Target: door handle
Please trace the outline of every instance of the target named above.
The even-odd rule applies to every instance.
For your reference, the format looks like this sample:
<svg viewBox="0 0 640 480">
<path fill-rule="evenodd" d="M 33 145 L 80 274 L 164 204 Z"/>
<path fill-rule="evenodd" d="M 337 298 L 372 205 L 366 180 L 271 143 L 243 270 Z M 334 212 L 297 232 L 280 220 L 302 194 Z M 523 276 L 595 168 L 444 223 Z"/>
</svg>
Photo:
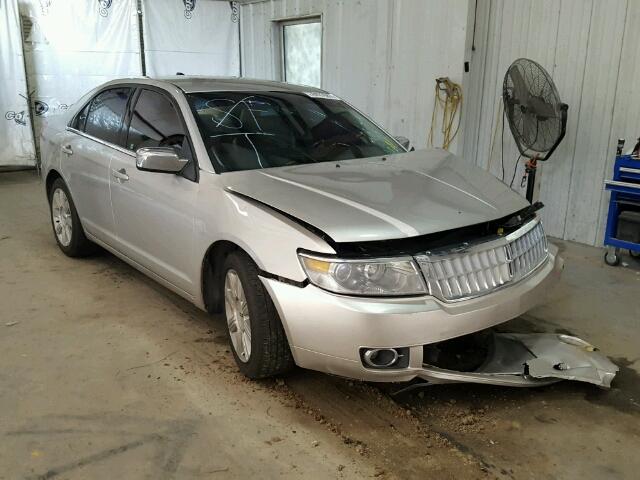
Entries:
<svg viewBox="0 0 640 480">
<path fill-rule="evenodd" d="M 123 168 L 122 168 L 118 170 L 112 169 L 112 173 L 113 177 L 121 181 L 127 181 L 129 180 L 129 176 L 127 174 L 125 169 Z"/>
<path fill-rule="evenodd" d="M 66 154 L 71 155 L 73 154 L 73 151 L 70 144 L 66 144 L 61 146 L 61 151 Z"/>
</svg>

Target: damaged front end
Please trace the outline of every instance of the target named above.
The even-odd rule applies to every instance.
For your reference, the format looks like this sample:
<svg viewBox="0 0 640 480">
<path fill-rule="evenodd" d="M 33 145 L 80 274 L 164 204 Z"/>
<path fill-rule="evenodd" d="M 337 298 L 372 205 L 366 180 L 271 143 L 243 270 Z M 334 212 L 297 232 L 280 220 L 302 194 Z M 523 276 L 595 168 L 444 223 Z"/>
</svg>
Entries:
<svg viewBox="0 0 640 480">
<path fill-rule="evenodd" d="M 547 385 L 562 380 L 570 380 L 586 382 L 608 389 L 619 369 L 595 347 L 580 338 L 563 334 L 535 333 L 500 333 L 489 330 L 425 346 L 423 350 L 423 365 L 418 377 L 433 384 L 450 383 L 476 383 L 509 386 L 526 387 Z"/>
<path fill-rule="evenodd" d="M 450 158 L 413 163 L 408 156 L 331 164 L 317 164 L 225 175 L 226 193 L 307 231 L 327 245 L 316 250 L 298 247 L 295 252 L 304 280 L 264 271 L 260 277 L 279 311 L 297 365 L 350 378 L 383 382 L 401 382 L 418 378 L 431 383 L 479 383 L 510 386 L 540 386 L 566 379 L 589 382 L 607 389 L 619 369 L 587 342 L 569 335 L 497 333 L 485 330 L 518 317 L 537 305 L 558 278 L 564 263 L 556 247 L 548 242 L 537 213 L 542 203 L 528 204 L 490 177 Z"/>
</svg>

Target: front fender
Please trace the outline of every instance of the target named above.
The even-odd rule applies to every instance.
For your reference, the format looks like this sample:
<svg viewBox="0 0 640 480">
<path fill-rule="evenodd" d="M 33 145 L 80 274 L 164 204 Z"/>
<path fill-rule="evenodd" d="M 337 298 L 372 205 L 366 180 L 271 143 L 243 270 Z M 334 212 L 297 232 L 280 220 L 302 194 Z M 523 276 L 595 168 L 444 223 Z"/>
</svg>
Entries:
<svg viewBox="0 0 640 480">
<path fill-rule="evenodd" d="M 202 262 L 210 246 L 218 241 L 224 240 L 236 244 L 250 255 L 260 269 L 270 274 L 298 282 L 303 282 L 307 278 L 298 260 L 297 254 L 298 248 L 328 254 L 336 254 L 335 250 L 323 239 L 295 221 L 266 206 L 224 190 L 220 175 L 203 172 L 200 179 L 200 188 L 195 219 L 195 249 L 197 262 L 198 276 L 202 285 Z"/>
</svg>

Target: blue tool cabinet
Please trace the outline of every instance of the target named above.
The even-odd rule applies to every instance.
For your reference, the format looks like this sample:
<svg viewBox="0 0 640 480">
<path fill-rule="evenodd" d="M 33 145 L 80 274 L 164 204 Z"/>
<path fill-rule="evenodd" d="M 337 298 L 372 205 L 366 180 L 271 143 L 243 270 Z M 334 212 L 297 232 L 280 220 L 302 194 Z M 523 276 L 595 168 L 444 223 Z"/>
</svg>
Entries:
<svg viewBox="0 0 640 480">
<path fill-rule="evenodd" d="M 613 266 L 620 263 L 620 249 L 628 249 L 631 255 L 636 257 L 640 256 L 640 244 L 618 238 L 618 222 L 621 213 L 627 210 L 640 211 L 640 159 L 626 155 L 618 155 L 615 161 L 613 179 L 605 181 L 605 188 L 611 192 L 605 233 L 604 244 L 607 248 L 605 255 L 605 262 Z"/>
</svg>

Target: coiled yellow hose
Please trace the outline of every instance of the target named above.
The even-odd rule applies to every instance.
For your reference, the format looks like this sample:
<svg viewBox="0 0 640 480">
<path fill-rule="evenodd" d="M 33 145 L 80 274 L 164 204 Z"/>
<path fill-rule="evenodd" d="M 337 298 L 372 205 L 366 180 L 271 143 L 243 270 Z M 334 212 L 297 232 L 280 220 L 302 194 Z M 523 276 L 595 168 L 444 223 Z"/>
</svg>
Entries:
<svg viewBox="0 0 640 480">
<path fill-rule="evenodd" d="M 434 129 L 437 128 L 438 110 L 442 110 L 442 125 L 441 132 L 443 136 L 442 148 L 447 150 L 455 138 L 459 130 L 460 124 L 460 113 L 463 99 L 462 88 L 460 85 L 452 81 L 447 77 L 441 77 L 436 79 L 434 106 L 432 114 L 432 119 L 428 141 L 429 145 L 433 146 Z"/>
</svg>

